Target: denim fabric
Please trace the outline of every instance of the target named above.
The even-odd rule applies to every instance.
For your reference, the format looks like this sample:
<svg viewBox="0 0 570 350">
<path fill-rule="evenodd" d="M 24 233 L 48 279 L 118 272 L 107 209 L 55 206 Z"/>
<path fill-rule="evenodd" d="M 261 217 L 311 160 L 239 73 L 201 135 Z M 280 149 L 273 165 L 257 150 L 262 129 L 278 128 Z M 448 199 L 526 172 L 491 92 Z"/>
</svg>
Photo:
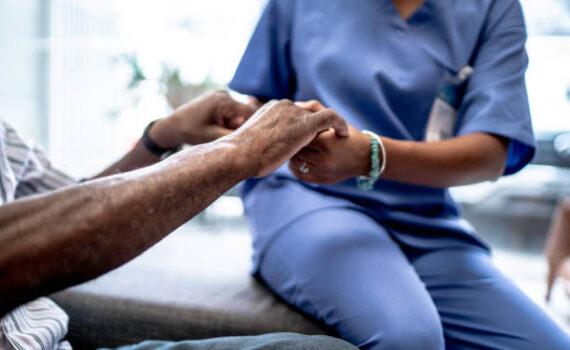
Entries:
<svg viewBox="0 0 570 350">
<path fill-rule="evenodd" d="M 115 350 L 265 350 L 269 349 L 276 350 L 296 350 L 300 349 L 309 350 L 318 350 L 322 349 L 331 350 L 355 350 L 357 348 L 350 344 L 339 339 L 331 337 L 318 335 L 309 336 L 292 333 L 274 333 L 256 336 L 226 337 L 201 340 L 192 340 L 176 342 L 158 341 L 146 341 L 138 344 L 123 346 Z M 111 350 L 109 349 L 99 349 L 102 350 Z"/>
</svg>

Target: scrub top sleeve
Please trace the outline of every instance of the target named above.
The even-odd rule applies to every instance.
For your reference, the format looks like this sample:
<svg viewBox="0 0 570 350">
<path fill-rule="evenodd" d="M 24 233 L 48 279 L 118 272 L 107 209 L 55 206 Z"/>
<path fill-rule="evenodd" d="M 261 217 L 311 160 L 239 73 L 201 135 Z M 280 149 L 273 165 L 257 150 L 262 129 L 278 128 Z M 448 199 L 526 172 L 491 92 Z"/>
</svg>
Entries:
<svg viewBox="0 0 570 350">
<path fill-rule="evenodd" d="M 291 0 L 270 0 L 267 5 L 253 34 L 236 72 L 229 86 L 233 90 L 263 99 L 272 99 L 291 98 L 295 87 L 294 75 L 292 71 L 290 61 L 291 25 L 293 9 L 295 1 Z"/>
<path fill-rule="evenodd" d="M 522 10 L 518 1 L 496 1 L 494 7 L 490 12 L 478 48 L 472 61 L 474 72 L 468 83 L 465 95 L 459 112 L 460 122 L 458 126 L 457 135 L 463 135 L 478 132 L 484 132 L 501 136 L 510 139 L 510 143 L 504 175 L 513 174 L 521 169 L 532 160 L 535 152 L 535 142 L 533 134 L 524 76 L 528 63 L 528 59 L 525 48 L 526 34 Z"/>
</svg>

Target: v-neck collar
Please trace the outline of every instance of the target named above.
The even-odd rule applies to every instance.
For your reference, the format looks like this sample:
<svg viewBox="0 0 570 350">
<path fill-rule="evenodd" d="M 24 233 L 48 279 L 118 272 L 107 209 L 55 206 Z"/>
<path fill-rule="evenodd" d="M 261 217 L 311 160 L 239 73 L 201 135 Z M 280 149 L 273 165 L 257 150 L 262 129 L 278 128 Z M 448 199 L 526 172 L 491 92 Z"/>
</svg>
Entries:
<svg viewBox="0 0 570 350">
<path fill-rule="evenodd" d="M 431 5 L 432 0 L 424 0 L 410 15 L 407 19 L 403 18 L 400 12 L 392 0 L 384 0 L 388 9 L 390 15 L 393 19 L 393 23 L 397 26 L 403 29 L 408 29 L 413 22 L 417 18 L 425 12 Z"/>
</svg>

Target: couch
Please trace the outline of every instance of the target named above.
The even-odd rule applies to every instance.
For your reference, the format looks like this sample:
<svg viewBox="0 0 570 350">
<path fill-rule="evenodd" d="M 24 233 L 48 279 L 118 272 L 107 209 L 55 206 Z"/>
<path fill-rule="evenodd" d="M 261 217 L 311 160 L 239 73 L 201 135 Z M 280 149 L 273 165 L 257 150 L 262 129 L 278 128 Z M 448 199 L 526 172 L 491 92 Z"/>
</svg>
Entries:
<svg viewBox="0 0 570 350">
<path fill-rule="evenodd" d="M 68 338 L 75 349 L 91 349 L 99 347 L 112 347 L 139 342 L 148 339 L 180 340 L 185 339 L 198 339 L 222 336 L 246 335 L 285 331 L 309 334 L 335 334 L 319 322 L 309 318 L 282 302 L 249 274 L 251 259 L 250 237 L 246 234 L 233 233 L 219 234 L 195 233 L 183 229 L 175 232 L 134 260 L 100 278 L 53 295 L 53 299 L 66 310 L 70 317 L 69 333 Z"/>
</svg>

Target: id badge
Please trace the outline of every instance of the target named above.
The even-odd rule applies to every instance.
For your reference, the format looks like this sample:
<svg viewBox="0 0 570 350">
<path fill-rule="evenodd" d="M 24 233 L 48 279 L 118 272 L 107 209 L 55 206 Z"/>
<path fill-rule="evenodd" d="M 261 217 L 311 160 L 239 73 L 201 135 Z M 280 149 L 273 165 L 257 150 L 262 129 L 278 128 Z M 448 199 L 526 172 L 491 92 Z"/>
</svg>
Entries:
<svg viewBox="0 0 570 350">
<path fill-rule="evenodd" d="M 440 90 L 435 100 L 431 110 L 427 125 L 425 136 L 425 141 L 438 141 L 451 138 L 456 124 L 457 116 L 457 111 L 460 105 L 466 87 L 467 81 L 474 71 L 471 66 L 466 65 L 460 69 L 456 76 L 446 73 L 443 86 Z"/>
</svg>

